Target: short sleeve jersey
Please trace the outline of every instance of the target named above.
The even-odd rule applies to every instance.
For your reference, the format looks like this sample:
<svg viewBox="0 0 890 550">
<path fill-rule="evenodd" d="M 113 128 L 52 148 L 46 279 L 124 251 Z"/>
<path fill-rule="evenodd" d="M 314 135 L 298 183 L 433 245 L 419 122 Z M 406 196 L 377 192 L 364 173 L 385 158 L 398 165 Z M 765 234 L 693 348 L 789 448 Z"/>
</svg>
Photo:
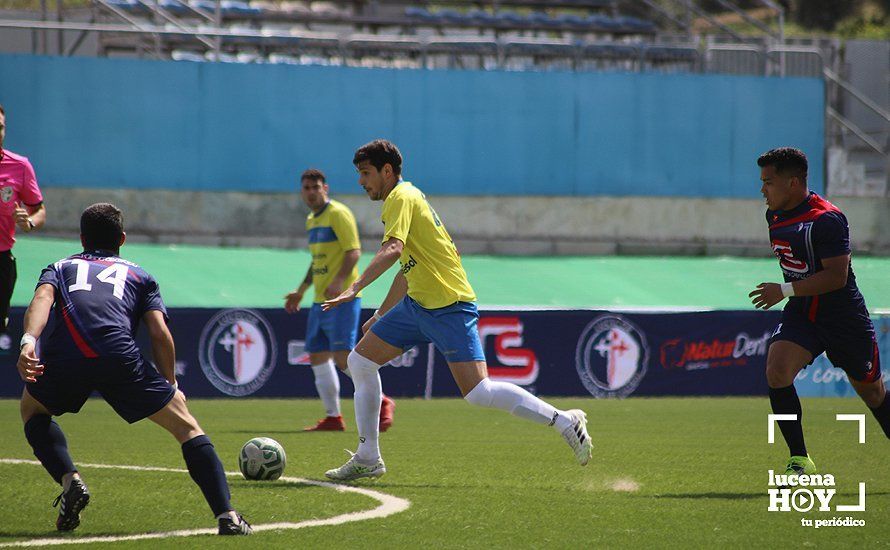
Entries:
<svg viewBox="0 0 890 550">
<path fill-rule="evenodd" d="M 341 268 L 345 253 L 350 250 L 357 250 L 361 248 L 356 221 L 353 214 L 346 205 L 331 199 L 319 213 L 311 212 L 307 218 L 306 225 L 310 252 L 312 256 L 312 280 L 315 292 L 314 302 L 319 303 L 327 300 L 323 293 Z M 353 283 L 358 277 L 357 265 L 344 281 L 343 290 Z"/>
<path fill-rule="evenodd" d="M 84 358 L 110 357 L 137 358 L 140 353 L 135 341 L 135 335 L 141 318 L 150 310 L 160 310 L 166 316 L 166 310 L 155 278 L 137 265 L 104 250 L 80 253 L 58 261 L 43 269 L 37 286 L 50 283 L 55 289 L 54 318 L 41 337 L 41 358 L 47 361 L 59 361 Z"/>
<path fill-rule="evenodd" d="M 788 211 L 767 211 L 766 218 L 768 223 L 772 248 L 779 261 L 786 283 L 805 279 L 823 270 L 823 259 L 851 254 L 848 222 L 843 213 L 834 205 L 817 194 L 812 193 L 802 204 Z M 825 294 L 814 296 L 791 297 L 785 307 L 785 311 L 797 313 L 813 322 L 828 324 L 848 322 L 853 319 L 865 321 L 869 318 L 864 299 L 859 291 L 851 264 L 848 273 L 846 285 L 842 288 Z"/>
<path fill-rule="evenodd" d="M 384 201 L 382 212 L 384 227 L 383 243 L 394 237 L 405 243 L 400 258 L 401 270 L 408 282 L 408 295 L 426 309 L 437 309 L 459 302 L 474 302 L 476 297 L 469 283 L 456 247 L 448 232 L 422 192 L 406 180 L 396 185 Z"/>
<path fill-rule="evenodd" d="M 3 149 L 0 161 L 0 251 L 10 250 L 14 245 L 16 227 L 13 216 L 14 211 L 17 203 L 23 203 L 27 206 L 36 207 L 44 201 L 37 183 L 35 172 L 31 164 L 27 158 Z"/>
</svg>

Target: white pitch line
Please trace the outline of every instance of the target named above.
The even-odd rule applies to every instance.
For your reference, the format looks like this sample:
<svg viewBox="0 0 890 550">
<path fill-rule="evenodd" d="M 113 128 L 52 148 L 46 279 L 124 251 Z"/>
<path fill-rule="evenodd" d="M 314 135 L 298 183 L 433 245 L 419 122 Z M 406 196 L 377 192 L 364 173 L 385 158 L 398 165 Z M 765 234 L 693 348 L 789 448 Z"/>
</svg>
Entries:
<svg viewBox="0 0 890 550">
<path fill-rule="evenodd" d="M 326 519 L 308 520 L 296 523 L 289 522 L 253 525 L 253 531 L 298 529 L 308 527 L 343 524 L 350 522 L 381 518 L 402 512 L 409 508 L 411 501 L 369 489 L 301 478 L 282 476 L 280 480 L 288 483 L 305 484 L 334 489 L 339 492 L 357 493 L 374 499 L 382 504 L 371 510 L 343 514 Z M 23 547 L 80 544 L 127 541 L 217 534 L 217 529 L 206 528 L 163 532 L 156 532 L 122 536 L 108 536 L 76 538 L 46 538 L 6 543 L 0 543 L 0 547 Z M 82 467 L 178 473 L 189 473 L 184 469 L 157 467 L 100 464 L 78 464 Z M 39 461 L 29 460 L 0 458 L 0 463 L 40 465 Z M 241 476 L 240 472 L 226 472 L 227 476 L 234 477 Z"/>
</svg>

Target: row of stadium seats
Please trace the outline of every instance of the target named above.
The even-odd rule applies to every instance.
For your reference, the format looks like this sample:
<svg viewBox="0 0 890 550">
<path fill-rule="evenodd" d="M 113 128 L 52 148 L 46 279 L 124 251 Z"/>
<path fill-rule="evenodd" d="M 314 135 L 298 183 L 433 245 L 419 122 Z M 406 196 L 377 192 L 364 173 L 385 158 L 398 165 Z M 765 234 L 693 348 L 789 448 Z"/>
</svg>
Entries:
<svg viewBox="0 0 890 550">
<path fill-rule="evenodd" d="M 209 13 L 215 13 L 216 7 L 216 2 L 211 0 L 191 0 L 187 2 L 178 0 L 157 0 L 157 6 L 175 15 L 184 16 L 194 15 L 196 9 Z M 248 3 L 237 0 L 221 0 L 220 7 L 223 15 L 228 17 L 247 16 L 258 16 L 264 13 L 264 8 L 252 6 Z M 107 4 L 111 6 L 132 14 L 147 14 L 152 11 L 148 3 L 137 0 L 107 0 Z"/>
<path fill-rule="evenodd" d="M 416 42 L 404 40 L 396 41 L 366 37 L 339 43 L 335 40 L 276 37 L 265 38 L 247 36 L 243 37 L 225 37 L 224 45 L 260 48 L 265 45 L 285 46 L 290 45 L 312 48 L 321 51 L 346 53 L 360 51 L 391 54 L 395 53 L 423 55 L 464 55 L 487 56 L 493 58 L 531 57 L 573 60 L 600 59 L 663 63 L 695 63 L 700 55 L 694 47 L 656 45 L 641 43 L 604 43 L 600 44 L 529 42 L 466 42 L 440 41 L 422 45 Z M 300 55 L 294 56 L 274 53 L 269 55 L 270 61 L 274 54 L 289 63 L 321 65 L 339 65 L 344 63 L 342 56 L 335 54 Z M 173 59 L 194 61 L 215 60 L 213 52 L 195 53 L 181 48 L 174 51 Z M 232 51 L 222 60 L 232 62 L 261 62 L 255 52 L 236 52 Z M 167 35 L 168 42 L 183 47 L 190 45 L 189 37 L 182 35 Z M 302 59 L 299 63 L 291 60 L 295 58 Z"/>
<path fill-rule="evenodd" d="M 510 11 L 498 11 L 494 13 L 477 9 L 464 13 L 449 9 L 445 9 L 433 12 L 421 7 L 408 7 L 405 11 L 405 16 L 424 24 L 466 26 L 472 26 L 520 28 L 524 27 L 561 29 L 568 28 L 579 30 L 596 30 L 610 32 L 653 33 L 656 29 L 654 23 L 636 18 L 623 16 L 613 18 L 595 13 L 586 17 L 575 14 L 564 14 L 553 16 L 540 12 L 535 12 L 525 15 Z"/>
<path fill-rule="evenodd" d="M 300 9 L 287 9 L 268 3 L 249 3 L 238 0 L 221 0 L 219 8 L 224 21 L 246 20 L 257 21 L 286 21 L 312 23 L 340 23 L 377 25 L 398 24 L 416 26 L 488 28 L 498 30 L 544 30 L 611 33 L 616 34 L 653 34 L 657 27 L 650 21 L 625 16 L 611 17 L 599 14 L 584 16 L 569 14 L 550 15 L 540 12 L 534 12 L 524 15 L 510 11 L 489 12 L 477 9 L 465 13 L 450 9 L 431 11 L 422 7 L 410 6 L 404 9 L 404 17 L 398 18 L 367 15 L 353 15 L 346 11 L 330 9 L 315 11 L 304 6 Z M 206 17 L 215 13 L 218 4 L 212 0 L 158 0 L 155 5 L 152 0 L 103 0 L 107 5 L 131 14 L 144 15 L 151 14 L 153 4 L 171 14 L 180 17 Z"/>
<path fill-rule="evenodd" d="M 427 5 L 431 4 L 470 7 L 490 6 L 497 7 L 509 6 L 519 8 L 559 8 L 592 9 L 610 8 L 614 9 L 617 4 L 616 0 L 349 0 L 342 2 L 353 4 L 370 3 L 384 5 L 388 4 L 403 5 L 416 5 L 420 4 Z"/>
</svg>

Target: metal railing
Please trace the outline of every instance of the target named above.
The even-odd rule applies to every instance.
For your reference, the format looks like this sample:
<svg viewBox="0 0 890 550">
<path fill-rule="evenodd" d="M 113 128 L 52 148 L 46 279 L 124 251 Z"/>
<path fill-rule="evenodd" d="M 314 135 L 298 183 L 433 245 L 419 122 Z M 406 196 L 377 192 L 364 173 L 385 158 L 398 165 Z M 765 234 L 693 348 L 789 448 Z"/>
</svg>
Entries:
<svg viewBox="0 0 890 550">
<path fill-rule="evenodd" d="M 215 59 L 228 58 L 216 45 L 224 40 L 238 46 L 260 46 L 269 50 L 308 51 L 324 50 L 343 63 L 350 53 L 360 52 L 399 53 L 419 57 L 425 67 L 429 55 L 487 55 L 493 58 L 495 67 L 503 67 L 507 59 L 519 57 L 568 63 L 568 69 L 576 69 L 583 60 L 595 59 L 629 61 L 638 70 L 665 64 L 682 64 L 690 73 L 698 68 L 699 53 L 692 45 L 638 43 L 630 44 L 616 43 L 580 42 L 572 39 L 504 38 L 461 36 L 430 36 L 426 37 L 324 32 L 291 29 L 281 30 L 195 26 L 169 21 L 164 25 L 139 21 L 116 23 L 101 23 L 7 20 L 0 20 L 0 28 L 13 28 L 91 32 L 105 34 L 150 37 L 159 47 L 162 42 L 170 48 L 198 43 Z"/>
<path fill-rule="evenodd" d="M 884 120 L 886 123 L 890 123 L 890 113 L 865 95 L 848 82 L 842 79 L 832 70 L 824 67 L 823 74 L 826 80 L 832 83 L 867 108 L 870 112 Z M 876 141 L 857 125 L 837 112 L 833 107 L 828 106 L 826 111 L 830 118 L 840 125 L 847 131 L 854 135 L 863 143 L 876 153 L 886 157 L 890 152 L 881 144 Z"/>
</svg>

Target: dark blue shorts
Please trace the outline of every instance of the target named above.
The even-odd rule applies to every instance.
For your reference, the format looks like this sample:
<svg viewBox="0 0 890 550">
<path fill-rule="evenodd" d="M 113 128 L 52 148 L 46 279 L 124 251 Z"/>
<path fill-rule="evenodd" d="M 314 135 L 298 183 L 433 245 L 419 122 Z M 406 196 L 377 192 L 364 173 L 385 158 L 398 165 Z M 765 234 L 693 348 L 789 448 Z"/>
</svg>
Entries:
<svg viewBox="0 0 890 550">
<path fill-rule="evenodd" d="M 841 334 L 839 330 L 821 326 L 793 313 L 784 312 L 781 320 L 770 340 L 770 344 L 776 341 L 790 341 L 808 350 L 814 359 L 825 352 L 830 362 L 847 373 L 850 378 L 859 382 L 872 382 L 881 378 L 881 368 L 878 347 L 873 326 L 870 321 L 863 323 L 859 330 L 845 330 Z"/>
<path fill-rule="evenodd" d="M 93 391 L 98 391 L 109 405 L 127 422 L 134 423 L 159 411 L 173 398 L 175 391 L 171 384 L 151 365 L 140 356 L 136 359 L 128 358 L 108 358 L 84 359 L 47 363 L 43 375 L 37 378 L 37 383 L 26 383 L 27 392 L 54 415 L 79 412 Z"/>
<path fill-rule="evenodd" d="M 450 306 L 436 309 L 425 309 L 407 295 L 402 301 L 383 315 L 370 329 L 374 334 L 389 344 L 406 350 L 418 344 L 432 342 L 445 357 L 448 362 L 486 361 L 480 340 L 477 326 L 479 317 L 476 304 L 468 302 L 458 302 Z"/>
<path fill-rule="evenodd" d="M 319 303 L 313 304 L 308 316 L 307 329 L 305 341 L 305 351 L 312 353 L 332 351 L 344 351 L 351 350 L 355 347 L 361 306 L 361 299 L 357 298 L 350 302 L 334 308 L 324 313 Z"/>
</svg>

